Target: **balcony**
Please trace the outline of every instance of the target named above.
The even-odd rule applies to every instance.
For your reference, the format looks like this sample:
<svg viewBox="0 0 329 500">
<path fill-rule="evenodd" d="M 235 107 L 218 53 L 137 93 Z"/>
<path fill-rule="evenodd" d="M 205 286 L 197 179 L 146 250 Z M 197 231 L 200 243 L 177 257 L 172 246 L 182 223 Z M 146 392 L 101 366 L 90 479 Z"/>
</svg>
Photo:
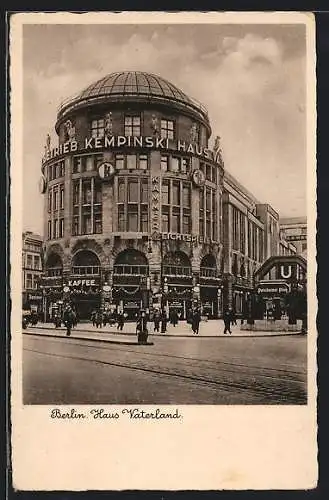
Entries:
<svg viewBox="0 0 329 500">
<path fill-rule="evenodd" d="M 73 266 L 72 269 L 72 274 L 82 276 L 80 275 L 87 276 L 92 276 L 99 275 L 100 273 L 100 267 L 98 266 Z"/>
<path fill-rule="evenodd" d="M 217 269 L 215 268 L 205 267 L 201 267 L 200 270 L 200 277 L 205 278 L 213 278 L 211 279 L 217 278 Z"/>
<path fill-rule="evenodd" d="M 148 266 L 144 265 L 131 265 L 121 264 L 119 265 L 114 265 L 113 272 L 114 276 L 143 276 L 148 275 Z"/>
<path fill-rule="evenodd" d="M 191 277 L 192 275 L 192 270 L 190 267 L 176 266 L 163 266 L 162 272 L 163 276 L 187 277 Z"/>
</svg>

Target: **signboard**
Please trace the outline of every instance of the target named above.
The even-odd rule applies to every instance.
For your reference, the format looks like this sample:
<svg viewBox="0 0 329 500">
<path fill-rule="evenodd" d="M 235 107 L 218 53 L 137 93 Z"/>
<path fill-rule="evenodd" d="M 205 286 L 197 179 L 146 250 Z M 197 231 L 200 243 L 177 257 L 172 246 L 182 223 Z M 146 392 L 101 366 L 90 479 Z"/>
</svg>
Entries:
<svg viewBox="0 0 329 500">
<path fill-rule="evenodd" d="M 152 235 L 152 239 L 157 240 L 159 239 L 166 240 L 181 241 L 195 243 L 211 243 L 215 241 L 210 238 L 204 237 L 204 236 L 188 234 L 176 233 L 153 233 Z"/>
<path fill-rule="evenodd" d="M 94 137 L 86 138 L 81 146 L 76 140 L 68 141 L 51 150 L 47 151 L 43 159 L 43 163 L 51 159 L 67 154 L 90 151 L 109 149 L 117 149 L 121 147 L 126 148 L 135 148 L 139 147 L 145 149 L 158 149 L 173 150 L 184 153 L 192 154 L 209 160 L 214 162 L 214 156 L 213 151 L 205 147 L 179 140 L 175 141 L 170 139 L 151 136 L 142 136 L 138 137 L 132 136 L 105 136 L 103 137 Z"/>
<path fill-rule="evenodd" d="M 290 241 L 306 241 L 307 239 L 307 235 L 288 235 L 284 237 L 287 242 Z"/>
<path fill-rule="evenodd" d="M 289 284 L 285 283 L 278 284 L 269 282 L 267 283 L 262 283 L 257 286 L 257 292 L 263 294 L 274 294 L 287 293 L 291 290 Z"/>
<path fill-rule="evenodd" d="M 115 174 L 116 170 L 114 165 L 108 162 L 104 162 L 99 165 L 98 170 L 99 177 L 103 180 L 112 180 Z"/>
<path fill-rule="evenodd" d="M 94 279 L 70 279 L 72 280 L 68 280 L 68 286 L 71 287 L 77 287 L 88 286 L 86 287 L 94 286 L 98 286 L 98 280 Z"/>
</svg>

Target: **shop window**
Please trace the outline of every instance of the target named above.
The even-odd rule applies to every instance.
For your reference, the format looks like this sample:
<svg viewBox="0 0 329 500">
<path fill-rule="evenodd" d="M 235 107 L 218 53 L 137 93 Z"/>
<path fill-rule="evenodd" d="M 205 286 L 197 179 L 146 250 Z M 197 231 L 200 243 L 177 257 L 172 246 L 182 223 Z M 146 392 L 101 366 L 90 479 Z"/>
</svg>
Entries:
<svg viewBox="0 0 329 500">
<path fill-rule="evenodd" d="M 137 136 L 137 137 L 141 136 L 141 121 L 140 116 L 125 116 L 124 135 L 127 136 Z"/>
<path fill-rule="evenodd" d="M 91 121 L 91 136 L 95 138 L 104 136 L 104 119 L 95 119 Z"/>
<path fill-rule="evenodd" d="M 115 157 L 115 162 L 116 170 L 123 170 L 124 168 L 124 155 L 120 154 L 117 154 Z"/>
<path fill-rule="evenodd" d="M 174 138 L 174 122 L 171 120 L 161 119 L 161 138 L 175 139 Z"/>
<path fill-rule="evenodd" d="M 161 156 L 161 171 L 163 172 L 167 172 L 168 170 L 168 156 Z"/>
<path fill-rule="evenodd" d="M 129 170 L 138 168 L 137 167 L 137 159 L 136 155 L 127 155 L 126 158 L 127 163 L 127 167 L 125 167 Z"/>
</svg>

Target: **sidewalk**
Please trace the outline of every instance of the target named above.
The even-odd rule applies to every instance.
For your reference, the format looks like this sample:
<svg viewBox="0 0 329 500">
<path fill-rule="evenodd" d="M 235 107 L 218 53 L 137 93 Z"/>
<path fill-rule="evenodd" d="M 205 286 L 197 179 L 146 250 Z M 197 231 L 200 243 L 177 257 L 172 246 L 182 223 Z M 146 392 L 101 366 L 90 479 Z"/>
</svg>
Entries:
<svg viewBox="0 0 329 500">
<path fill-rule="evenodd" d="M 165 337 L 202 338 L 220 337 L 224 338 L 247 337 L 264 337 L 275 336 L 298 335 L 301 331 L 255 331 L 241 330 L 240 325 L 232 326 L 231 329 L 232 334 L 223 334 L 224 330 L 224 324 L 222 320 L 210 320 L 200 322 L 199 335 L 193 334 L 191 327 L 186 321 L 182 321 L 175 327 L 168 323 L 166 333 L 154 333 L 153 323 L 148 323 L 149 337 L 149 342 L 154 337 Z M 89 322 L 87 323 L 79 323 L 76 327 L 72 329 L 72 336 L 75 337 L 82 334 L 84 338 L 96 338 L 100 340 L 106 340 L 129 344 L 137 342 L 136 329 L 136 324 L 132 322 L 125 323 L 122 332 L 117 329 L 116 325 L 112 326 L 107 325 L 101 328 L 97 328 Z M 35 326 L 29 326 L 28 331 L 32 333 L 35 330 L 48 330 L 50 335 L 64 336 L 66 330 L 63 326 L 56 329 L 52 323 L 39 323 Z"/>
</svg>

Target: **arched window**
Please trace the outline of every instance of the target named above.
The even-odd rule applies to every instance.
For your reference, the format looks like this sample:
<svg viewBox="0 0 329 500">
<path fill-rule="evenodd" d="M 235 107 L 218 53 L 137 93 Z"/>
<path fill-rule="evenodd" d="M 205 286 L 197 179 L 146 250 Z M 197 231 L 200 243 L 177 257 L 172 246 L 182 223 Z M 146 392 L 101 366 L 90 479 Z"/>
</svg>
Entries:
<svg viewBox="0 0 329 500">
<path fill-rule="evenodd" d="M 115 261 L 114 268 L 114 275 L 148 275 L 148 261 L 145 255 L 141 252 L 137 250 L 133 249 L 128 249 L 119 253 Z"/>
<path fill-rule="evenodd" d="M 48 257 L 46 263 L 46 273 L 48 277 L 61 276 L 62 276 L 63 266 L 61 257 L 57 254 L 55 253 L 51 253 Z"/>
<path fill-rule="evenodd" d="M 216 277 L 217 271 L 216 261 L 214 256 L 210 254 L 204 256 L 201 262 L 200 271 L 200 276 L 203 277 Z"/>
<path fill-rule="evenodd" d="M 79 275 L 96 275 L 100 273 L 100 262 L 97 256 L 94 252 L 87 250 L 82 250 L 73 256 L 72 263 L 72 273 Z"/>
<path fill-rule="evenodd" d="M 172 276 L 186 276 L 190 277 L 192 275 L 191 264 L 190 260 L 186 254 L 182 252 L 179 251 L 175 252 L 169 252 L 164 256 L 162 269 L 163 271 L 163 275 Z"/>
</svg>

